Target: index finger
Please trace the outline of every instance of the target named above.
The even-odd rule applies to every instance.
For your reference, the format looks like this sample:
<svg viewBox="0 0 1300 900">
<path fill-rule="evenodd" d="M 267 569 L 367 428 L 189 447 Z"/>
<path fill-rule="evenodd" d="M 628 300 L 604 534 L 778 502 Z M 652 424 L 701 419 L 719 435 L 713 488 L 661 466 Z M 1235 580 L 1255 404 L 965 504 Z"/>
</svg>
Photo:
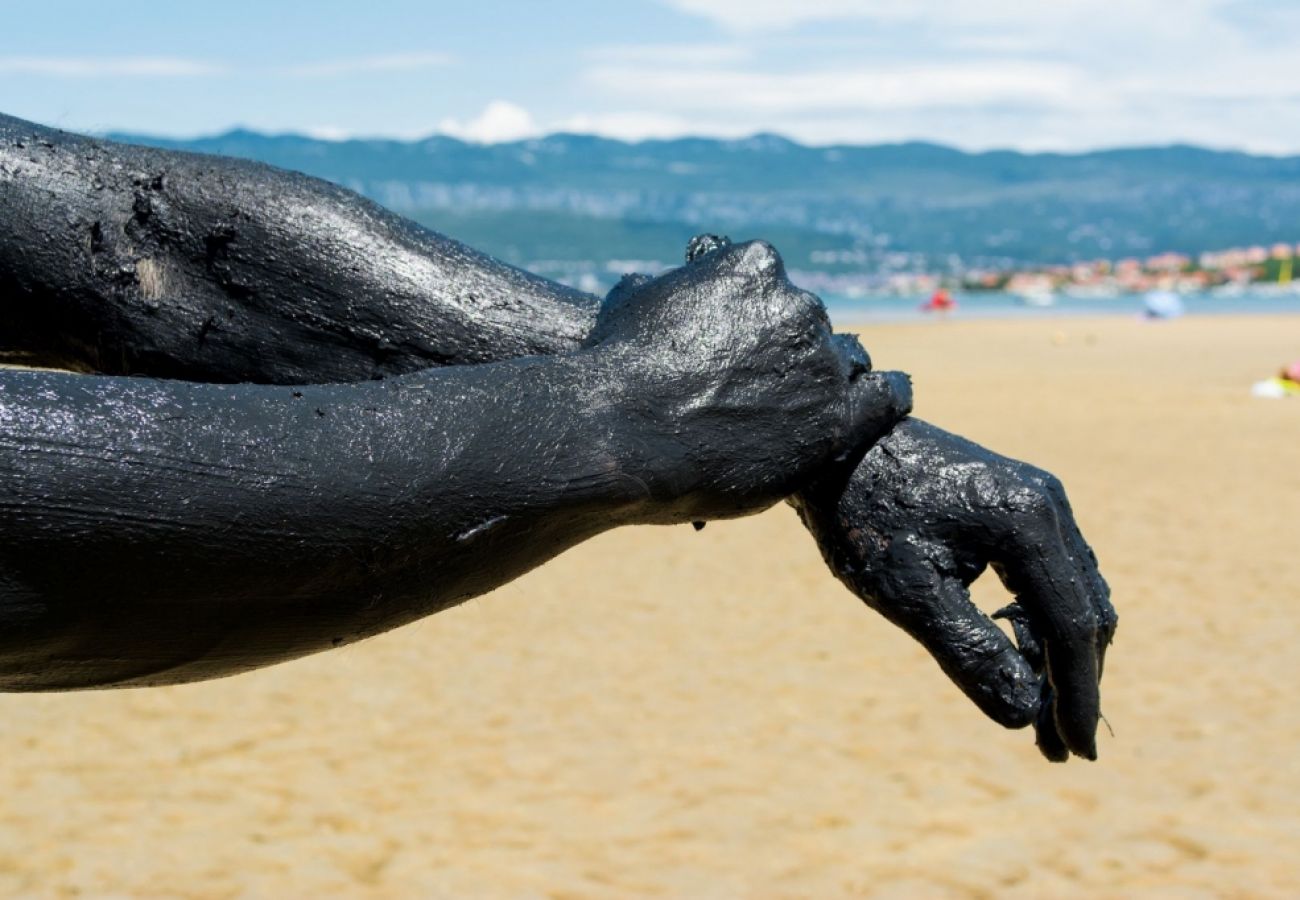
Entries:
<svg viewBox="0 0 1300 900">
<path fill-rule="evenodd" d="M 1098 630 L 1097 639 L 1098 679 L 1103 674 L 1105 655 L 1117 629 L 1118 615 L 1110 600 L 1110 588 L 1100 571 L 1096 556 L 1082 535 L 1063 487 L 1057 478 L 1048 478 L 1047 489 L 1056 504 L 1058 527 L 1067 549 L 1088 590 L 1097 616 Z"/>
<path fill-rule="evenodd" d="M 1091 593 L 1097 589 L 1081 561 L 1068 551 L 1058 529 L 1042 523 L 1030 533 L 1023 533 L 993 566 L 1007 588 L 1013 593 L 1043 639 L 1046 668 L 1055 699 L 1054 720 L 1059 735 L 1070 752 L 1091 760 L 1096 759 L 1095 733 L 1100 716 L 1099 676 L 1100 670 L 1098 603 Z"/>
<path fill-rule="evenodd" d="M 1039 680 L 1029 663 L 1001 629 L 971 601 L 967 580 L 940 570 L 924 552 L 904 536 L 891 545 L 884 570 L 875 577 L 851 579 L 850 585 L 869 605 L 921 643 L 949 677 L 987 716 L 1007 728 L 1020 728 L 1030 723 L 1039 711 Z"/>
</svg>

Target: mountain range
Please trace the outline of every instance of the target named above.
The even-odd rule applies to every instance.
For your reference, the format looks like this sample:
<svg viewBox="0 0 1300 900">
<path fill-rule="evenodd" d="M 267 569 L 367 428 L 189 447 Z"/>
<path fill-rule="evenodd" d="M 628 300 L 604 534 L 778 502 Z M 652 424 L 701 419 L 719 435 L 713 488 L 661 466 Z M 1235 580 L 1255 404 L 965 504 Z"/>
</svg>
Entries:
<svg viewBox="0 0 1300 900">
<path fill-rule="evenodd" d="M 335 181 L 437 230 L 508 260 L 554 276 L 674 264 L 692 233 L 710 231 L 773 240 L 793 268 L 842 272 L 926 267 L 933 270 L 1141 256 L 1168 250 L 1192 253 L 1224 247 L 1300 240 L 1300 157 L 1269 157 L 1183 146 L 1107 150 L 1076 154 L 993 152 L 971 153 L 927 143 L 811 148 L 768 133 L 740 140 L 693 138 L 630 143 L 592 136 L 565 134 L 486 146 L 439 135 L 421 140 L 328 140 L 239 130 L 187 141 L 114 133 L 112 139 L 253 159 Z"/>
</svg>

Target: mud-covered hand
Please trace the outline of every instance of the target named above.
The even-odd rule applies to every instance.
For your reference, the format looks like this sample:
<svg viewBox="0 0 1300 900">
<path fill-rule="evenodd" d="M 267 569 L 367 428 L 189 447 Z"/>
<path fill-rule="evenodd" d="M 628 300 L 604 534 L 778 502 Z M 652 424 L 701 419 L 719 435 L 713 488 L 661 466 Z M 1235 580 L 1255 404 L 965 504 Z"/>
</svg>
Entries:
<svg viewBox="0 0 1300 900">
<path fill-rule="evenodd" d="M 1080 533 L 1059 480 L 1044 471 L 997 454 L 926 423 L 908 418 L 870 449 L 854 470 L 816 483 L 792 500 L 836 575 L 860 597 L 923 644 L 949 676 L 988 716 L 1009 728 L 1035 723 L 1038 747 L 1049 760 L 1064 761 L 1071 752 L 1091 760 L 1096 758 L 1095 734 L 1100 714 L 1099 685 L 1105 653 L 1118 621 L 1094 555 Z M 971 602 L 967 587 L 990 565 L 1017 601 L 997 614 L 1013 622 L 1019 648 Z"/>
<path fill-rule="evenodd" d="M 620 428 L 630 431 L 628 473 L 645 484 L 654 501 L 644 521 L 677 522 L 732 517 L 756 512 L 789 496 L 838 461 L 855 458 L 910 411 L 911 387 L 902 373 L 872 373 L 868 356 L 853 336 L 833 334 L 821 300 L 789 283 L 779 254 L 764 241 L 733 245 L 719 239 L 708 251 L 694 252 L 688 264 L 656 278 L 629 275 L 606 299 L 587 345 L 615 362 L 608 397 L 618 407 Z"/>
</svg>

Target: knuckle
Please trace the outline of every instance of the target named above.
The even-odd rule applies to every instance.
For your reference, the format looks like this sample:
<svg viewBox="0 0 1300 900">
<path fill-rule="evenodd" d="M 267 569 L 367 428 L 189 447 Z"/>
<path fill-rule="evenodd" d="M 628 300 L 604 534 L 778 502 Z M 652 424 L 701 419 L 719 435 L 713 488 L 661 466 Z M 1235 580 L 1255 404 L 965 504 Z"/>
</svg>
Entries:
<svg viewBox="0 0 1300 900">
<path fill-rule="evenodd" d="M 1007 505 L 1022 518 L 1031 522 L 1045 525 L 1059 524 L 1062 514 L 1068 512 L 1063 486 L 1059 479 L 1049 472 L 1023 463 L 1016 467 L 1015 476 L 1010 487 Z"/>
<path fill-rule="evenodd" d="M 1045 470 L 1023 462 L 1020 466 L 1020 476 L 1024 483 L 1047 496 L 1051 496 L 1062 490 L 1060 481 L 1051 473 Z"/>
<path fill-rule="evenodd" d="M 1042 489 L 1052 500 L 1058 500 L 1064 497 L 1065 490 L 1063 485 L 1058 477 L 1049 472 L 1042 472 L 1040 483 Z"/>
<path fill-rule="evenodd" d="M 738 260 L 739 265 L 752 272 L 765 274 L 777 272 L 782 266 L 781 257 L 773 245 L 764 240 L 754 240 L 741 245 Z"/>
<path fill-rule="evenodd" d="M 1036 485 L 1023 484 L 1017 489 L 1013 490 L 1008 499 L 1008 507 L 1021 518 L 1033 524 L 1047 524 L 1056 522 L 1056 511 L 1055 504 L 1045 491 Z"/>
</svg>

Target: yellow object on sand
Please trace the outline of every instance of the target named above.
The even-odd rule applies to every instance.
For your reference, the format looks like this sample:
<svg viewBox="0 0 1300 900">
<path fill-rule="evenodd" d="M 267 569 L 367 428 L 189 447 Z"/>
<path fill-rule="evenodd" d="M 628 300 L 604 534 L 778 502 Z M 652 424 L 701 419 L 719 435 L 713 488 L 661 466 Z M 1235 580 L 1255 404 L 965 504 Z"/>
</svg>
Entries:
<svg viewBox="0 0 1300 900">
<path fill-rule="evenodd" d="M 1252 387 L 1252 392 L 1254 396 L 1277 398 L 1296 396 L 1300 396 L 1300 383 L 1287 378 L 1275 377 L 1255 383 Z"/>
</svg>

